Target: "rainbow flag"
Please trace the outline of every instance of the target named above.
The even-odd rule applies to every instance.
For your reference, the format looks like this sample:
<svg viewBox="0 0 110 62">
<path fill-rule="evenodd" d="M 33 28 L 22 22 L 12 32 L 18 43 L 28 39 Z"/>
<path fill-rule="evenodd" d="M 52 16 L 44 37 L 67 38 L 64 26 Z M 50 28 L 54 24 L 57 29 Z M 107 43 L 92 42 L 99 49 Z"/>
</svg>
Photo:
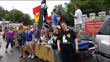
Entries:
<svg viewBox="0 0 110 62">
<path fill-rule="evenodd" d="M 36 7 L 34 8 L 33 9 L 33 13 L 35 18 L 35 22 L 37 23 L 37 26 L 39 21 L 40 11 L 41 5 L 40 5 Z"/>
<path fill-rule="evenodd" d="M 56 36 L 54 36 L 53 40 L 54 38 L 54 41 L 56 41 L 58 37 Z"/>
<path fill-rule="evenodd" d="M 67 34 L 67 37 L 70 38 L 70 34 Z"/>
</svg>

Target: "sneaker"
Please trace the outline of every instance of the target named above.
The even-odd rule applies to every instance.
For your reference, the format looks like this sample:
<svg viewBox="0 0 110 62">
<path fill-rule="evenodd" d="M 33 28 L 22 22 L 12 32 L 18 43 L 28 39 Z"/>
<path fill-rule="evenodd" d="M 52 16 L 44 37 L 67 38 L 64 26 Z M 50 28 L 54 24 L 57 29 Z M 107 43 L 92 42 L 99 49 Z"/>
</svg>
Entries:
<svg viewBox="0 0 110 62">
<path fill-rule="evenodd" d="M 13 52 L 13 49 L 11 49 L 10 52 Z"/>
<path fill-rule="evenodd" d="M 31 56 L 31 54 L 29 54 L 28 58 L 32 57 Z"/>
<path fill-rule="evenodd" d="M 0 58 L 3 58 L 3 56 L 0 56 Z"/>
<path fill-rule="evenodd" d="M 34 58 L 34 55 L 32 55 L 31 58 Z"/>
<path fill-rule="evenodd" d="M 4 52 L 7 53 L 7 51 Z"/>
</svg>

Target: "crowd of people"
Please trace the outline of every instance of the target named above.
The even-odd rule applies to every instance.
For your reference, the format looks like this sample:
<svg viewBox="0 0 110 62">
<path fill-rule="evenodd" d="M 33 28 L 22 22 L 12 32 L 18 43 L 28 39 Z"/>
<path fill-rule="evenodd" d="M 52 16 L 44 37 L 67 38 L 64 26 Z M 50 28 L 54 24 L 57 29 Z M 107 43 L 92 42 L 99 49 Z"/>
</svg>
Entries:
<svg viewBox="0 0 110 62">
<path fill-rule="evenodd" d="M 20 55 L 19 57 L 21 58 L 21 57 L 25 58 L 25 44 L 29 50 L 29 54 L 28 58 L 34 58 L 34 51 L 33 53 L 34 48 L 33 50 L 34 38 L 35 40 L 34 35 L 35 37 L 34 32 L 33 30 L 35 26 L 36 25 L 32 26 L 25 26 L 24 28 L 22 23 L 20 23 L 18 29 L 17 27 L 13 28 L 11 25 L 8 30 L 6 27 L 4 33 L 2 30 L 2 26 L 0 26 L 0 47 L 1 47 L 3 40 L 3 36 L 4 38 L 4 39 L 6 42 L 6 49 L 5 53 L 8 53 L 8 47 L 11 42 L 11 48 L 10 52 L 13 52 L 13 48 L 15 44 L 14 45 L 15 42 L 14 41 L 16 38 L 19 45 Z M 3 56 L 0 56 L 1 59 Z"/>
<path fill-rule="evenodd" d="M 54 58 L 55 58 L 55 62 L 74 62 L 74 52 L 77 51 L 78 51 L 78 41 L 81 41 L 81 33 L 82 33 L 80 29 L 81 27 L 81 18 L 82 14 L 81 10 L 80 10 L 78 5 L 75 5 L 75 10 L 76 8 L 75 14 L 74 16 L 71 12 L 70 15 L 74 17 L 75 21 L 75 30 L 71 30 L 70 28 L 64 19 L 62 21 L 61 17 L 59 17 L 57 13 L 58 13 L 58 10 L 56 8 L 52 10 L 54 11 L 52 13 L 51 11 L 51 16 L 45 16 L 43 24 L 44 28 L 44 36 L 47 42 L 47 44 L 51 44 L 53 52 Z M 7 41 L 6 44 L 6 49 L 5 53 L 8 53 L 8 47 L 10 42 L 11 44 L 11 48 L 10 52 L 13 52 L 13 45 L 14 45 L 13 41 L 16 37 L 19 45 L 20 55 L 19 57 L 22 58 L 26 58 L 25 53 L 25 44 L 29 50 L 29 54 L 28 58 L 34 58 L 34 52 L 33 50 L 34 40 L 36 36 L 36 33 L 35 28 L 37 31 L 37 27 L 35 25 L 31 26 L 25 26 L 24 28 L 23 24 L 20 23 L 18 28 L 16 27 L 14 28 L 10 26 L 9 29 L 5 29 L 5 41 Z M 0 26 L 0 33 L 2 33 L 2 30 Z M 1 48 L 1 43 L 2 43 L 0 39 L 0 46 Z M 0 57 L 2 57 L 1 55 Z"/>
</svg>

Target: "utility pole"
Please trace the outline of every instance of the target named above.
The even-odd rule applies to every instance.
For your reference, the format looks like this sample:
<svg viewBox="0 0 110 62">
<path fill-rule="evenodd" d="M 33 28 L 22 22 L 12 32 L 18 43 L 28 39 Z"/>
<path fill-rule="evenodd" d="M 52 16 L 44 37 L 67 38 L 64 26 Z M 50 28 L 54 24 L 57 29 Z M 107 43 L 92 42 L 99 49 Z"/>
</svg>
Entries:
<svg viewBox="0 0 110 62">
<path fill-rule="evenodd" d="M 14 7 L 12 7 L 13 11 L 13 23 L 14 21 Z"/>
</svg>

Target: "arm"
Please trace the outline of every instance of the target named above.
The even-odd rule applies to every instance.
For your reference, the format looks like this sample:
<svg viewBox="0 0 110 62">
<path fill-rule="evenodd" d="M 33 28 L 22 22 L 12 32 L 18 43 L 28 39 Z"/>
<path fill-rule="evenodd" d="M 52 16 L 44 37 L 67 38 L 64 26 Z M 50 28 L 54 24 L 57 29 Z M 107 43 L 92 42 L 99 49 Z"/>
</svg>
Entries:
<svg viewBox="0 0 110 62">
<path fill-rule="evenodd" d="M 61 41 L 59 40 L 57 40 L 57 43 L 58 51 L 61 51 L 60 45 Z"/>
<path fill-rule="evenodd" d="M 49 27 L 49 25 L 45 23 L 43 24 Z"/>
<path fill-rule="evenodd" d="M 78 51 L 78 39 L 77 38 L 75 39 L 76 51 Z"/>
<path fill-rule="evenodd" d="M 15 32 L 13 30 L 13 37 L 15 41 Z"/>
<path fill-rule="evenodd" d="M 16 40 L 18 37 L 18 31 L 16 31 Z"/>
<path fill-rule="evenodd" d="M 56 18 L 58 22 L 60 21 L 60 17 L 58 17 Z"/>
<path fill-rule="evenodd" d="M 30 44 L 33 44 L 34 36 L 34 34 L 32 34 L 32 43 Z"/>
<path fill-rule="evenodd" d="M 7 34 L 5 34 L 5 42 L 6 40 Z"/>
<path fill-rule="evenodd" d="M 17 27 L 15 25 L 15 33 L 17 31 Z"/>
<path fill-rule="evenodd" d="M 71 12 L 70 15 L 75 18 L 76 18 L 78 17 L 74 16 Z"/>
</svg>

